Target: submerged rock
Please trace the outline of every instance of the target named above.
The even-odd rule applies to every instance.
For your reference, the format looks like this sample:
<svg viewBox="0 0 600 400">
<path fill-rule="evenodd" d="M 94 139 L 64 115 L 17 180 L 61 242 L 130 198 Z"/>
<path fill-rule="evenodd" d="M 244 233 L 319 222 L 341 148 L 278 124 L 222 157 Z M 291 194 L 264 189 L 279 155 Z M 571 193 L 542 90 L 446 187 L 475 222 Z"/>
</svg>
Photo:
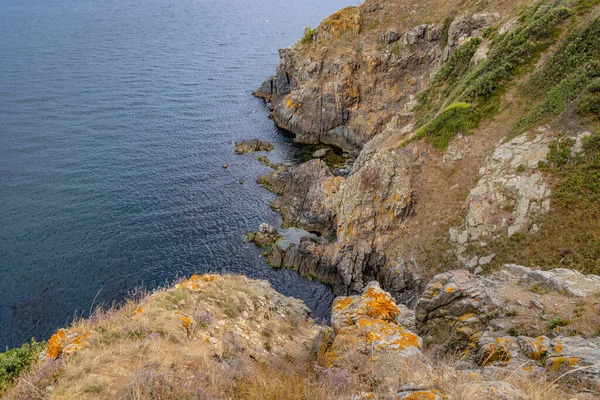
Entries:
<svg viewBox="0 0 600 400">
<path fill-rule="evenodd" d="M 262 141 L 258 139 L 252 139 L 252 140 L 240 142 L 236 143 L 235 152 L 236 154 L 240 155 L 245 153 L 249 153 L 259 151 L 271 151 L 275 148 L 272 144 L 266 141 Z"/>
</svg>

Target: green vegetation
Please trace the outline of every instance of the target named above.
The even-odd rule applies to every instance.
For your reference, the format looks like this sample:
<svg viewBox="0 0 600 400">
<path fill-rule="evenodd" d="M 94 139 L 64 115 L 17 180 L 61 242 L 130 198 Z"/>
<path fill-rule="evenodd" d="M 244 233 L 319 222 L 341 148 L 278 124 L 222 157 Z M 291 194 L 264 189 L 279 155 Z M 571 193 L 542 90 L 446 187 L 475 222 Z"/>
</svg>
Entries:
<svg viewBox="0 0 600 400">
<path fill-rule="evenodd" d="M 0 354 L 0 394 L 2 394 L 22 372 L 28 370 L 32 362 L 39 353 L 44 348 L 45 344 L 43 343 L 39 343 L 32 339 L 30 344 L 27 343 L 18 348 L 12 349 Z"/>
<path fill-rule="evenodd" d="M 514 337 L 517 337 L 522 335 L 521 331 L 516 327 L 512 327 L 508 330 L 508 334 Z"/>
<path fill-rule="evenodd" d="M 477 110 L 472 108 L 469 103 L 458 102 L 452 104 L 443 110 L 440 116 L 431 122 L 421 127 L 417 132 L 414 138 L 416 140 L 425 137 L 435 148 L 442 149 L 447 148 L 451 139 L 458 133 L 470 134 L 472 129 L 478 126 L 481 116 Z"/>
<path fill-rule="evenodd" d="M 528 114 L 521 118 L 515 128 L 515 134 L 521 133 L 535 124 L 543 123 L 559 115 L 569 109 L 573 109 L 582 117 L 592 116 L 600 120 L 600 39 L 600 16 L 593 20 L 583 29 L 574 30 L 555 53 L 542 70 L 534 74 L 523 90 L 528 101 L 539 102 Z M 569 107 L 573 102 L 575 107 Z"/>
<path fill-rule="evenodd" d="M 500 105 L 500 98 L 513 78 L 529 68 L 539 57 L 559 36 L 561 22 L 570 17 L 574 13 L 569 9 L 562 6 L 563 1 L 542 1 L 521 16 L 521 25 L 513 31 L 498 36 L 493 28 L 485 34 L 493 39 L 490 43 L 490 50 L 487 58 L 474 65 L 471 64 L 472 57 L 481 43 L 481 39 L 472 39 L 457 49 L 444 67 L 438 72 L 431 85 L 420 97 L 420 104 L 417 110 L 421 117 L 418 125 L 423 127 L 431 124 L 440 125 L 436 122 L 448 109 L 456 104 L 469 104 L 472 115 L 468 122 L 469 129 L 477 127 L 480 120 L 491 117 L 497 113 Z M 436 147 L 444 149 L 451 138 L 446 136 L 447 131 Z M 469 123 L 476 121 L 475 126 Z"/>
<path fill-rule="evenodd" d="M 570 322 L 562 319 L 563 318 L 558 317 L 551 320 L 548 326 L 548 328 L 552 330 L 557 328 L 567 326 L 569 323 Z"/>
<path fill-rule="evenodd" d="M 311 27 L 306 27 L 304 31 L 304 35 L 300 41 L 301 44 L 306 44 L 304 45 L 310 44 L 312 43 L 315 30 L 310 28 Z"/>
</svg>

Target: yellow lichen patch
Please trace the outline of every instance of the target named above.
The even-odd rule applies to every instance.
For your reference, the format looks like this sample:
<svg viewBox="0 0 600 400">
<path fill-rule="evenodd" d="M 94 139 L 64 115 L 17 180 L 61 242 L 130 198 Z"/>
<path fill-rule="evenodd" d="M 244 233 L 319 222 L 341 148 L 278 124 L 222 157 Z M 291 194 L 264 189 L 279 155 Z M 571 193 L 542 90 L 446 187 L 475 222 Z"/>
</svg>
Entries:
<svg viewBox="0 0 600 400">
<path fill-rule="evenodd" d="M 438 396 L 437 394 L 431 391 L 413 391 L 408 397 L 404 397 L 405 400 L 435 400 Z"/>
<path fill-rule="evenodd" d="M 552 357 L 550 360 L 550 368 L 555 372 L 559 371 L 562 367 L 571 368 L 577 365 L 579 361 L 580 360 L 576 357 Z"/>
<path fill-rule="evenodd" d="M 366 339 L 368 343 L 373 343 L 382 339 L 381 336 L 371 331 L 372 332 L 368 332 L 366 336 Z"/>
<path fill-rule="evenodd" d="M 402 350 L 411 347 L 419 348 L 419 341 L 418 336 L 414 334 L 407 331 L 403 331 L 398 339 L 390 343 L 390 347 L 395 349 Z"/>
<path fill-rule="evenodd" d="M 539 360 L 546 354 L 548 349 L 543 345 L 544 337 L 540 337 L 535 340 L 537 341 L 532 343 L 532 346 L 533 350 L 530 356 L 531 358 L 535 360 Z"/>
<path fill-rule="evenodd" d="M 344 309 L 348 307 L 354 301 L 349 297 L 345 297 L 341 298 L 337 298 L 334 302 L 333 307 L 333 311 L 339 311 Z"/>
<path fill-rule="evenodd" d="M 445 290 L 446 293 L 453 293 L 457 290 L 452 286 L 448 286 Z"/>
<path fill-rule="evenodd" d="M 334 38 L 338 38 L 347 31 L 351 30 L 355 34 L 361 33 L 360 32 L 362 21 L 359 11 L 357 7 L 348 7 L 333 14 L 322 22 L 322 27 L 331 34 Z"/>
<path fill-rule="evenodd" d="M 288 94 L 286 97 L 285 101 L 285 105 L 289 108 L 293 110 L 297 109 L 296 108 L 296 105 L 293 100 L 292 101 L 291 95 Z"/>
<path fill-rule="evenodd" d="M 460 321 L 465 322 L 473 322 L 479 319 L 473 314 L 471 313 L 467 313 L 462 315 L 459 318 Z"/>
<path fill-rule="evenodd" d="M 61 341 L 65 336 L 67 332 L 63 329 L 59 329 L 48 341 L 47 351 L 46 353 L 47 357 L 52 358 L 57 358 L 60 354 L 62 350 L 62 345 Z"/>
<path fill-rule="evenodd" d="M 399 313 L 399 309 L 392 298 L 383 293 L 372 288 L 369 288 L 365 294 L 364 297 L 371 299 L 367 304 L 369 308 L 367 312 L 369 316 L 376 318 L 380 318 L 384 320 L 394 320 Z"/>
<path fill-rule="evenodd" d="M 210 274 L 205 274 L 201 276 L 199 275 L 192 275 L 189 279 L 182 282 L 176 285 L 175 288 L 185 288 L 196 292 L 200 292 L 200 283 L 205 282 L 214 282 L 218 277 L 218 275 Z"/>
<path fill-rule="evenodd" d="M 553 347 L 554 352 L 559 353 L 559 354 L 562 353 L 563 349 L 562 343 L 558 340 L 555 342 L 554 349 Z"/>
</svg>

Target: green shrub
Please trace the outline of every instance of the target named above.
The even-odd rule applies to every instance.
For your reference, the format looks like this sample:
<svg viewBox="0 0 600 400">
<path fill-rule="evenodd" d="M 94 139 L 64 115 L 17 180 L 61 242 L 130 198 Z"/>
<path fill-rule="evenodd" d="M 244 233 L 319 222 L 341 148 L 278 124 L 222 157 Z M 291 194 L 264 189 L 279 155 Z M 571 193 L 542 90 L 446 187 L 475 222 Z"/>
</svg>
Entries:
<svg viewBox="0 0 600 400">
<path fill-rule="evenodd" d="M 27 343 L 18 348 L 12 349 L 0 354 L 0 394 L 2 394 L 13 382 L 21 373 L 27 371 L 35 358 L 44 347 L 44 343 L 39 343 L 32 339 L 31 343 Z"/>
<path fill-rule="evenodd" d="M 512 327 L 508 330 L 508 334 L 514 337 L 518 337 L 522 335 L 521 331 L 516 327 Z"/>
<path fill-rule="evenodd" d="M 559 327 L 563 327 L 568 325 L 569 323 L 570 322 L 562 319 L 563 318 L 558 317 L 551 320 L 548 326 L 549 329 L 555 329 Z"/>
<path fill-rule="evenodd" d="M 582 116 L 592 115 L 600 119 L 600 39 L 600 16 L 593 20 L 583 29 L 574 30 L 554 54 L 542 70 L 534 74 L 525 86 L 523 91 L 530 101 L 540 101 L 528 114 L 521 118 L 515 127 L 513 134 L 521 133 L 535 124 L 539 124 L 560 114 L 573 102 L 579 102 L 577 109 L 578 114 Z"/>
<path fill-rule="evenodd" d="M 311 27 L 306 27 L 304 31 L 304 35 L 301 40 L 300 39 L 301 44 L 307 45 L 312 43 L 314 34 L 314 29 L 309 28 Z"/>
<path fill-rule="evenodd" d="M 434 78 L 431 85 L 419 98 L 420 103 L 416 110 L 420 118 L 418 125 L 427 129 L 427 133 L 421 132 L 421 137 L 427 137 L 432 141 L 435 137 L 428 128 L 440 128 L 437 122 L 441 117 L 439 110 L 447 111 L 446 105 L 463 104 L 470 104 L 470 115 L 462 129 L 471 129 L 477 126 L 480 120 L 494 116 L 499 110 L 501 97 L 510 82 L 524 70 L 531 67 L 543 51 L 549 47 L 559 36 L 561 22 L 570 17 L 574 13 L 569 9 L 562 6 L 563 1 L 543 1 L 522 15 L 520 26 L 513 31 L 498 36 L 493 27 L 486 31 L 491 40 L 488 57 L 475 65 L 471 65 L 471 60 L 482 39 L 473 39 L 458 48 Z M 447 131 L 437 136 L 435 147 L 445 148 L 453 134 L 448 136 Z"/>
<path fill-rule="evenodd" d="M 472 129 L 478 126 L 481 117 L 478 111 L 472 108 L 469 103 L 457 102 L 445 108 L 437 119 L 419 128 L 414 139 L 426 138 L 435 148 L 442 149 L 446 149 L 451 139 L 457 134 L 462 133 L 466 135 L 470 134 Z"/>
</svg>

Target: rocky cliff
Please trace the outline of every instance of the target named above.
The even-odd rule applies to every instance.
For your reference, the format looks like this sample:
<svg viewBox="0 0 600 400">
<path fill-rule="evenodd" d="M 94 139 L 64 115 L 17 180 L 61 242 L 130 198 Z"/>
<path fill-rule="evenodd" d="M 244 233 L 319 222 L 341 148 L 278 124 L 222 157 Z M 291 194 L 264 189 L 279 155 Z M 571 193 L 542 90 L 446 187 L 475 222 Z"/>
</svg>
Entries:
<svg viewBox="0 0 600 400">
<path fill-rule="evenodd" d="M 331 284 L 339 295 L 358 294 L 372 279 L 381 283 L 398 301 L 413 307 L 427 280 L 440 272 L 455 268 L 492 270 L 506 262 L 533 263 L 543 268 L 562 266 L 593 272 L 600 271 L 598 181 L 598 98 L 600 10 L 596 2 L 576 1 L 426 2 L 369 0 L 357 7 L 350 7 L 333 14 L 292 47 L 280 51 L 281 61 L 274 74 L 254 94 L 269 101 L 275 123 L 294 134 L 297 142 L 329 144 L 343 149 L 348 155 L 345 168 L 330 168 L 320 160 L 282 168 L 258 181 L 281 196 L 273 206 L 282 214 L 285 226 L 297 226 L 319 235 L 284 250 L 276 247 L 268 254 L 271 265 L 288 267 Z"/>
</svg>

